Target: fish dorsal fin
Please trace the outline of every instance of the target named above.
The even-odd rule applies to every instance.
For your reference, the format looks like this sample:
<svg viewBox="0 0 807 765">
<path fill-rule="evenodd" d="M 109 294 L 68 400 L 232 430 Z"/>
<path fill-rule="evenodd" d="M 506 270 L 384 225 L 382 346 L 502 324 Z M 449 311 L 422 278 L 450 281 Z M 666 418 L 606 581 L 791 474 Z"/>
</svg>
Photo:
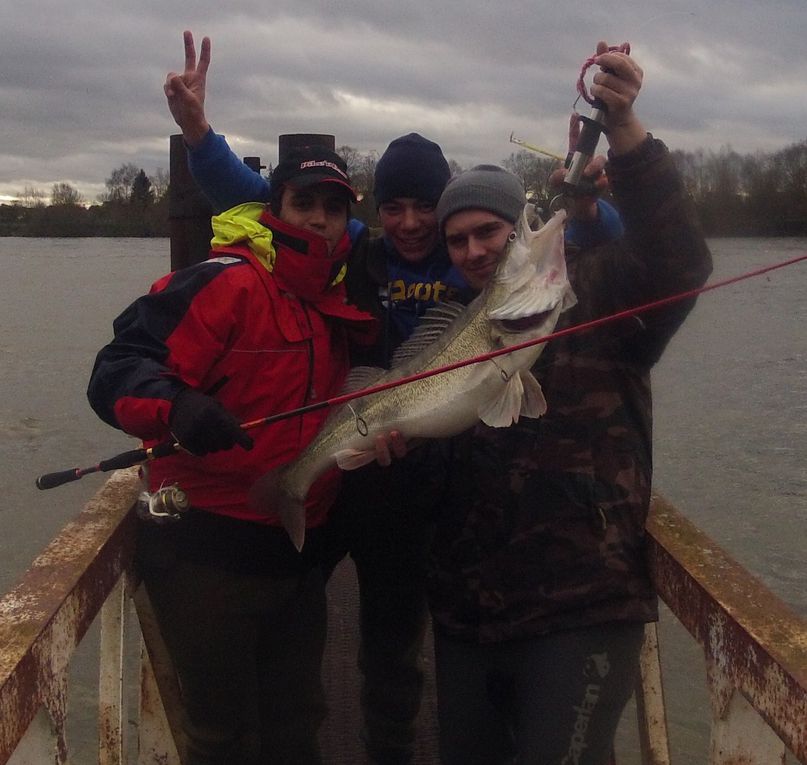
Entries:
<svg viewBox="0 0 807 765">
<path fill-rule="evenodd" d="M 419 319 L 417 327 L 409 338 L 398 346 L 391 359 L 391 368 L 397 368 L 415 356 L 441 336 L 455 319 L 465 311 L 466 306 L 456 301 L 447 301 L 439 303 L 426 311 L 423 316 Z"/>
<path fill-rule="evenodd" d="M 370 387 L 375 384 L 378 380 L 385 372 L 383 368 L 371 366 L 356 366 L 350 370 L 342 386 L 342 395 L 352 393 Z"/>
</svg>

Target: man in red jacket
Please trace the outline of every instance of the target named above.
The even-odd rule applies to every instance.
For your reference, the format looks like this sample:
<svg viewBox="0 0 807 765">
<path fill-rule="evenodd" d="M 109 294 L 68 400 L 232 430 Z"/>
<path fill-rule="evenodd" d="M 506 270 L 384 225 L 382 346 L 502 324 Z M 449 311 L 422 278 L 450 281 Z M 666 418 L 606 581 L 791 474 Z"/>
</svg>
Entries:
<svg viewBox="0 0 807 765">
<path fill-rule="evenodd" d="M 115 320 L 113 341 L 99 352 L 87 391 L 90 403 L 103 420 L 151 444 L 175 440 L 182 449 L 149 465 L 149 490 L 177 483 L 187 494 L 193 509 L 177 523 L 161 526 L 143 524 L 140 548 L 144 579 L 180 678 L 190 765 L 271 763 L 302 765 L 321 762 L 316 733 L 326 713 L 320 675 L 326 620 L 324 580 L 318 565 L 318 531 L 337 492 L 338 472 L 323 475 L 308 495 L 306 548 L 298 553 L 271 507 L 256 509 L 248 505 L 248 491 L 257 478 L 272 467 L 291 461 L 312 439 L 326 415 L 323 410 L 256 429 L 249 436 L 239 423 L 314 403 L 338 394 L 348 369 L 348 342 L 374 335 L 374 320 L 346 303 L 343 276 L 350 243 L 346 231 L 350 202 L 356 200 L 342 159 L 325 146 L 296 149 L 276 166 L 270 203 L 243 226 L 244 238 L 230 236 L 231 246 L 214 249 L 209 260 L 165 276 Z"/>
</svg>

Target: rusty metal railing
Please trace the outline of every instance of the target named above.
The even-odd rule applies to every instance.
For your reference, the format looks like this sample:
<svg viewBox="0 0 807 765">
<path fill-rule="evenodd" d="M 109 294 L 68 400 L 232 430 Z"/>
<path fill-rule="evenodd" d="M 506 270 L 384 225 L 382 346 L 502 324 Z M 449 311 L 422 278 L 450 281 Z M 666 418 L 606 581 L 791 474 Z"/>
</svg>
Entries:
<svg viewBox="0 0 807 765">
<path fill-rule="evenodd" d="M 140 488 L 135 469 L 116 472 L 79 515 L 47 547 L 12 591 L 0 599 L 0 765 L 66 764 L 68 760 L 67 722 L 68 673 L 71 657 L 97 615 L 101 622 L 98 727 L 99 765 L 147 764 L 180 765 L 182 745 L 176 713 L 177 690 L 141 587 L 136 589 L 132 568 L 134 549 L 134 517 L 132 508 Z M 710 765 L 768 765 L 785 762 L 786 750 L 807 765 L 807 624 L 661 497 L 654 497 L 649 524 L 648 554 L 655 582 L 663 601 L 703 648 L 712 708 Z M 641 684 L 636 694 L 643 765 L 667 765 L 671 762 L 655 625 L 648 625 L 642 659 Z M 133 677 L 129 677 L 123 650 L 124 636 L 132 629 L 142 636 L 143 649 Z M 125 722 L 130 716 L 136 719 L 137 742 L 127 747 Z M 140 687 L 136 715 L 127 710 L 127 688 Z"/>
<path fill-rule="evenodd" d="M 127 688 L 139 682 L 138 746 L 134 747 L 136 762 L 175 765 L 180 763 L 162 703 L 155 703 L 156 682 L 149 655 L 144 651 L 130 681 L 127 671 L 123 647 L 131 612 L 132 571 L 135 537 L 133 505 L 141 488 L 135 469 L 115 472 L 80 514 L 44 549 L 17 585 L 0 600 L 0 763 L 14 765 L 67 765 L 69 758 L 67 731 L 68 705 L 68 677 L 71 658 L 96 617 L 100 617 L 98 701 L 98 765 L 120 765 L 128 761 L 126 748 Z"/>
<path fill-rule="evenodd" d="M 650 564 L 658 594 L 703 649 L 712 711 L 710 765 L 769 765 L 786 762 L 786 747 L 800 763 L 807 763 L 807 623 L 665 500 L 655 496 L 648 524 Z M 665 760 L 646 760 L 649 765 Z"/>
</svg>

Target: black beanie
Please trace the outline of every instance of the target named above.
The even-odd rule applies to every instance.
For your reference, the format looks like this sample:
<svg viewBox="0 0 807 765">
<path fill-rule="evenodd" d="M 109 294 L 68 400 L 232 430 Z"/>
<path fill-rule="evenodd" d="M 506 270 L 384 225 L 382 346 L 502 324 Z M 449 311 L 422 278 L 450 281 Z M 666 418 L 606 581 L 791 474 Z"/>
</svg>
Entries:
<svg viewBox="0 0 807 765">
<path fill-rule="evenodd" d="M 377 206 L 399 197 L 412 198 L 436 203 L 451 175 L 450 169 L 439 145 L 414 132 L 392 141 L 377 163 L 374 175 L 374 198 Z"/>
</svg>

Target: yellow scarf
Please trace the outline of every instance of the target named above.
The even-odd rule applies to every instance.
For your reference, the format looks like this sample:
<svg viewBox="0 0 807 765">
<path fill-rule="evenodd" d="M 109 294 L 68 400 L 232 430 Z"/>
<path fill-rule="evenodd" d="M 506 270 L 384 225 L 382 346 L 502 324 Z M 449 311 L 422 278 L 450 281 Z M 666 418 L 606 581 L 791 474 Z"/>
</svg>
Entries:
<svg viewBox="0 0 807 765">
<path fill-rule="evenodd" d="M 276 252 L 272 242 L 272 231 L 258 221 L 265 209 L 265 203 L 250 202 L 235 206 L 211 218 L 211 222 L 214 235 L 211 241 L 211 247 L 231 246 L 245 242 L 251 251 L 270 273 L 273 270 L 276 256 Z M 334 286 L 343 280 L 348 266 L 344 263 L 331 284 Z"/>
<path fill-rule="evenodd" d="M 263 203 L 251 202 L 235 206 L 217 215 L 213 216 L 211 222 L 214 235 L 211 241 L 211 247 L 231 246 L 245 242 L 251 251 L 270 273 L 273 269 L 276 255 L 272 240 L 272 231 L 258 221 L 265 208 Z"/>
</svg>

